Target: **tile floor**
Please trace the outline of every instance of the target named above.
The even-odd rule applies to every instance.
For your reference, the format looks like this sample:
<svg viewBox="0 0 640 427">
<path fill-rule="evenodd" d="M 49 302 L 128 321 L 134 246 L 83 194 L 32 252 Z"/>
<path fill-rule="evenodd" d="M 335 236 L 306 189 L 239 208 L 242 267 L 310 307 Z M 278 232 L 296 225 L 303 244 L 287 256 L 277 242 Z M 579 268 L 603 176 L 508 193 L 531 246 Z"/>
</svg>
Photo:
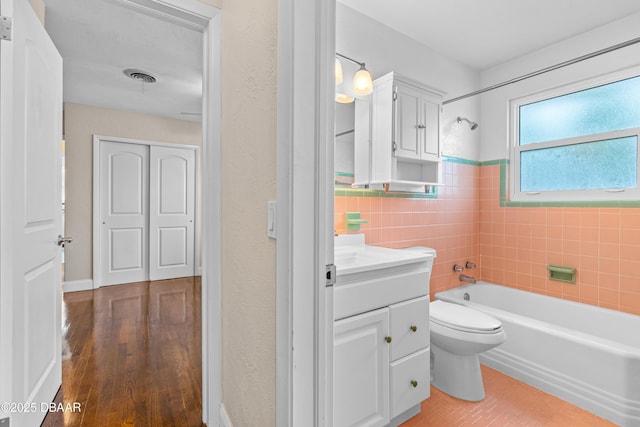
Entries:
<svg viewBox="0 0 640 427">
<path fill-rule="evenodd" d="M 432 387 L 431 397 L 422 404 L 421 413 L 402 425 L 402 427 L 420 427 L 435 426 L 439 427 L 458 426 L 492 427 L 507 426 L 533 426 L 586 427 L 615 426 L 616 425 L 595 415 L 489 368 L 482 366 L 482 370 L 486 393 L 486 399 L 480 402 L 467 402 L 453 398 Z"/>
</svg>

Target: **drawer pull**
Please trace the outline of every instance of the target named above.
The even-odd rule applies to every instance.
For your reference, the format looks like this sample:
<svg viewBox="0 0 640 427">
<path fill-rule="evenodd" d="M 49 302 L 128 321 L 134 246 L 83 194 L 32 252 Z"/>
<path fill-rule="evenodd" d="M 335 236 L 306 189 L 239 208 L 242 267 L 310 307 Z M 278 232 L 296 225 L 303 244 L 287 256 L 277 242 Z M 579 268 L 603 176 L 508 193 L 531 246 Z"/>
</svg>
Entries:
<svg viewBox="0 0 640 427">
<path fill-rule="evenodd" d="M 391 343 L 392 342 L 392 338 L 390 336 L 386 336 L 388 337 L 385 337 L 385 341 L 388 343 Z"/>
<path fill-rule="evenodd" d="M 413 325 L 411 326 L 410 327 L 411 331 L 416 332 L 417 330 L 417 326 Z"/>
<path fill-rule="evenodd" d="M 417 387 L 418 383 L 416 380 L 411 380 L 411 385 L 415 388 Z"/>
</svg>

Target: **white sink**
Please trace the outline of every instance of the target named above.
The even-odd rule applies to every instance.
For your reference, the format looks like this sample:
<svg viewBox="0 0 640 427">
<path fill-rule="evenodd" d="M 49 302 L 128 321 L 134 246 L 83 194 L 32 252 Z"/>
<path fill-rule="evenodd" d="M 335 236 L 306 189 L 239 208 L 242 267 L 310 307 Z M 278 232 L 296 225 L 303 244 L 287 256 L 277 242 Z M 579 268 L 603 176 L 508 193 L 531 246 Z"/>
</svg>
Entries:
<svg viewBox="0 0 640 427">
<path fill-rule="evenodd" d="M 423 251 L 392 249 L 366 245 L 362 234 L 337 236 L 335 240 L 335 253 L 334 262 L 337 274 L 334 290 L 334 319 L 337 320 L 383 307 L 429 294 L 429 275 L 435 253 L 428 254 Z"/>
<path fill-rule="evenodd" d="M 336 266 L 337 276 L 381 269 L 429 260 L 429 256 L 422 253 L 365 245 L 363 233 L 353 235 L 343 235 L 335 237 L 334 263 Z"/>
</svg>

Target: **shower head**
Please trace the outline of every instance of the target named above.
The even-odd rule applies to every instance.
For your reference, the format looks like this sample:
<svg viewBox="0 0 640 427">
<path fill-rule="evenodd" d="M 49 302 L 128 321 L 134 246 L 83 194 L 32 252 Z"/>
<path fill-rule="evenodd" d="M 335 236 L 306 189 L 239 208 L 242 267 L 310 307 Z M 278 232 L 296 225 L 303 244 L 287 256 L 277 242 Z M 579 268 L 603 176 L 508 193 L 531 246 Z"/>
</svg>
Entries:
<svg viewBox="0 0 640 427">
<path fill-rule="evenodd" d="M 457 119 L 457 123 L 460 124 L 464 121 L 468 122 L 471 130 L 474 130 L 478 128 L 478 123 L 474 122 L 472 122 L 466 118 L 465 118 L 458 116 Z"/>
</svg>

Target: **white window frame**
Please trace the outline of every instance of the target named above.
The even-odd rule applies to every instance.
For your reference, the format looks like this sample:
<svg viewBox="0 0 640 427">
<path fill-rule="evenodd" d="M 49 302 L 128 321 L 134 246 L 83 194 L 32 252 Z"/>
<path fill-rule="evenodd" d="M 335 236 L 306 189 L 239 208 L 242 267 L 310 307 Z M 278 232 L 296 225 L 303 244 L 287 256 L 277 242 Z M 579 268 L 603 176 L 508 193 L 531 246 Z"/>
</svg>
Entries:
<svg viewBox="0 0 640 427">
<path fill-rule="evenodd" d="M 519 141 L 519 112 L 521 106 L 549 99 L 627 79 L 640 76 L 640 67 L 634 67 L 629 69 L 543 91 L 538 93 L 510 100 L 510 119 L 509 200 L 516 202 L 589 202 L 640 200 L 640 128 L 633 128 L 537 143 L 532 143 L 520 146 Z M 637 135 L 638 141 L 637 174 L 636 188 L 616 188 L 604 189 L 520 192 L 520 162 L 521 152 L 618 138 Z"/>
</svg>

